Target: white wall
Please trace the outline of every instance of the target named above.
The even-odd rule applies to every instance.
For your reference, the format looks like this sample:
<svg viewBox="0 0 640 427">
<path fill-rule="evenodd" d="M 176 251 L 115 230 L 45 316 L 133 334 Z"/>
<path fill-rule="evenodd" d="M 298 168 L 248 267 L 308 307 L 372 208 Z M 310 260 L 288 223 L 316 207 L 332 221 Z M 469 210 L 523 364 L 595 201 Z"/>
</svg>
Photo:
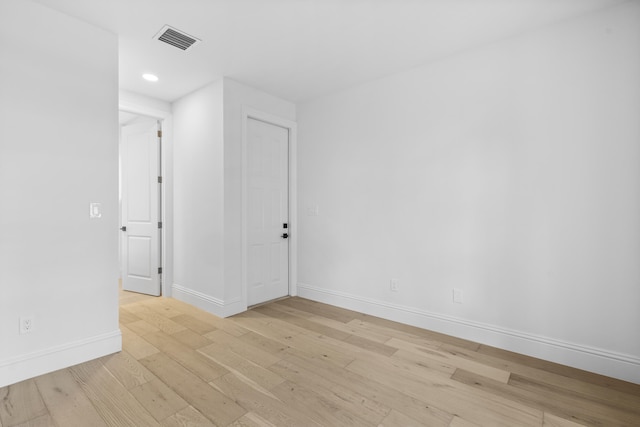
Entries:
<svg viewBox="0 0 640 427">
<path fill-rule="evenodd" d="M 174 186 L 173 252 L 174 272 L 173 296 L 210 311 L 224 302 L 223 273 L 224 269 L 223 242 L 224 237 L 223 222 L 224 195 L 223 181 L 224 171 L 223 157 L 224 153 L 223 138 L 223 90 L 221 79 L 173 103 L 174 139 Z"/>
<path fill-rule="evenodd" d="M 224 179 L 225 203 L 224 207 L 225 251 L 225 300 L 228 305 L 227 315 L 235 314 L 246 310 L 246 300 L 242 292 L 242 145 L 243 107 L 254 109 L 287 120 L 295 121 L 296 115 L 296 109 L 295 104 L 239 83 L 225 77 L 224 82 L 224 129 L 225 145 L 224 160 L 225 166 Z"/>
<path fill-rule="evenodd" d="M 117 38 L 111 34 L 31 2 L 22 0 L 3 0 L 0 4 L 0 228 L 0 387 L 5 385 L 117 351 L 121 348 L 117 306 L 118 248 L 118 163 Z M 34 331 L 26 335 L 19 335 L 19 316 L 34 317 Z M 89 220 L 89 202 L 101 202 L 102 219 Z"/>
<path fill-rule="evenodd" d="M 299 152 L 299 291 L 301 295 L 640 383 L 640 164 L 640 3 L 634 2 L 478 49 L 298 106 Z M 464 290 L 464 304 L 452 303 L 452 288 Z M 399 292 L 390 292 L 389 279 L 399 278 Z M 319 215 L 308 215 L 317 206 Z"/>
<path fill-rule="evenodd" d="M 295 118 L 295 105 L 229 79 L 223 78 L 182 98 L 173 104 L 174 136 L 174 281 L 172 289 L 173 296 L 220 316 L 228 316 L 246 310 L 246 303 L 242 298 L 241 219 L 242 145 L 242 106 L 250 107 L 291 120 Z"/>
<path fill-rule="evenodd" d="M 119 92 L 119 105 L 128 111 L 133 110 L 132 112 L 149 114 L 150 111 L 154 116 L 161 117 L 162 113 L 171 113 L 171 103 L 161 100 L 133 92 L 120 89 Z"/>
</svg>

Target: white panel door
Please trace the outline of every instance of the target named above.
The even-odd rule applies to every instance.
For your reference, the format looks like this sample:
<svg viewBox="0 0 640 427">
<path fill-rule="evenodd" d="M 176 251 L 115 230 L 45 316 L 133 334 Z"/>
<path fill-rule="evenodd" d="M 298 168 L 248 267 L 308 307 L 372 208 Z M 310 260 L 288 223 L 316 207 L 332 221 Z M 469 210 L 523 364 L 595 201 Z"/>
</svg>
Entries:
<svg viewBox="0 0 640 427">
<path fill-rule="evenodd" d="M 289 228 L 285 228 L 284 224 L 288 224 L 288 156 L 289 134 L 288 129 L 249 118 L 247 122 L 247 279 L 247 302 L 249 306 L 289 295 L 289 246 L 287 236 Z"/>
<path fill-rule="evenodd" d="M 121 135 L 122 223 L 122 289 L 156 296 L 160 295 L 159 255 L 160 251 L 160 231 L 158 227 L 159 215 L 159 153 L 158 122 L 149 122 L 124 126 Z"/>
</svg>

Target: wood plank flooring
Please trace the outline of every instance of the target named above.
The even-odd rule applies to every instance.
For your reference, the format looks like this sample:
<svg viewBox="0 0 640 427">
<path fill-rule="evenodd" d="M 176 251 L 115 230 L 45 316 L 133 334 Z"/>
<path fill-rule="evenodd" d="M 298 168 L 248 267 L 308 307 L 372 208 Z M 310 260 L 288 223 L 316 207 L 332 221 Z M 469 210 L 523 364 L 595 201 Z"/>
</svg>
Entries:
<svg viewBox="0 0 640 427">
<path fill-rule="evenodd" d="M 221 319 L 176 300 L 151 297 L 120 291 L 120 316 L 124 351 L 0 389 L 0 427 L 53 426 L 154 426 L 175 427 L 198 426 L 460 426 L 640 426 L 640 386 L 409 326 L 298 298 L 290 298 L 270 303 L 228 319 Z"/>
</svg>

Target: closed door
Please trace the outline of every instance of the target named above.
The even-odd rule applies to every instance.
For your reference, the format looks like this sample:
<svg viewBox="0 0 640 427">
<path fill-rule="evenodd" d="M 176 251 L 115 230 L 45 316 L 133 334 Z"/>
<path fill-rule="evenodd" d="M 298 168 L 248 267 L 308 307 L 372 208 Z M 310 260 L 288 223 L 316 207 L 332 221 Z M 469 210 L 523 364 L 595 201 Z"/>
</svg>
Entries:
<svg viewBox="0 0 640 427">
<path fill-rule="evenodd" d="M 137 292 L 156 296 L 160 295 L 160 267 L 159 190 L 159 122 L 149 120 L 148 122 L 124 126 L 121 132 L 122 223 L 122 285 L 124 290 Z"/>
<path fill-rule="evenodd" d="M 289 295 L 289 265 L 288 222 L 288 160 L 289 130 L 281 127 L 249 118 L 247 124 L 247 293 L 247 304 L 253 305 Z"/>
</svg>

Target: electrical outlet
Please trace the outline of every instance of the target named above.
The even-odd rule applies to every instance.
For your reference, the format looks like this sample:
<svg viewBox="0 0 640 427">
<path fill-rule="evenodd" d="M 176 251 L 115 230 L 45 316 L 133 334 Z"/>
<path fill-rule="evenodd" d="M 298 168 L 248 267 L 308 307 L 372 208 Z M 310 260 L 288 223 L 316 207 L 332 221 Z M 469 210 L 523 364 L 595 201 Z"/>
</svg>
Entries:
<svg viewBox="0 0 640 427">
<path fill-rule="evenodd" d="M 399 286 L 398 279 L 391 279 L 390 282 L 390 290 L 394 292 L 396 292 L 399 290 Z"/>
<path fill-rule="evenodd" d="M 462 304 L 463 302 L 463 290 L 461 289 L 454 288 L 453 291 L 453 302 L 455 303 Z"/>
<path fill-rule="evenodd" d="M 31 333 L 34 329 L 34 317 L 32 316 L 24 316 L 19 318 L 19 330 L 20 334 L 26 334 Z"/>
</svg>

